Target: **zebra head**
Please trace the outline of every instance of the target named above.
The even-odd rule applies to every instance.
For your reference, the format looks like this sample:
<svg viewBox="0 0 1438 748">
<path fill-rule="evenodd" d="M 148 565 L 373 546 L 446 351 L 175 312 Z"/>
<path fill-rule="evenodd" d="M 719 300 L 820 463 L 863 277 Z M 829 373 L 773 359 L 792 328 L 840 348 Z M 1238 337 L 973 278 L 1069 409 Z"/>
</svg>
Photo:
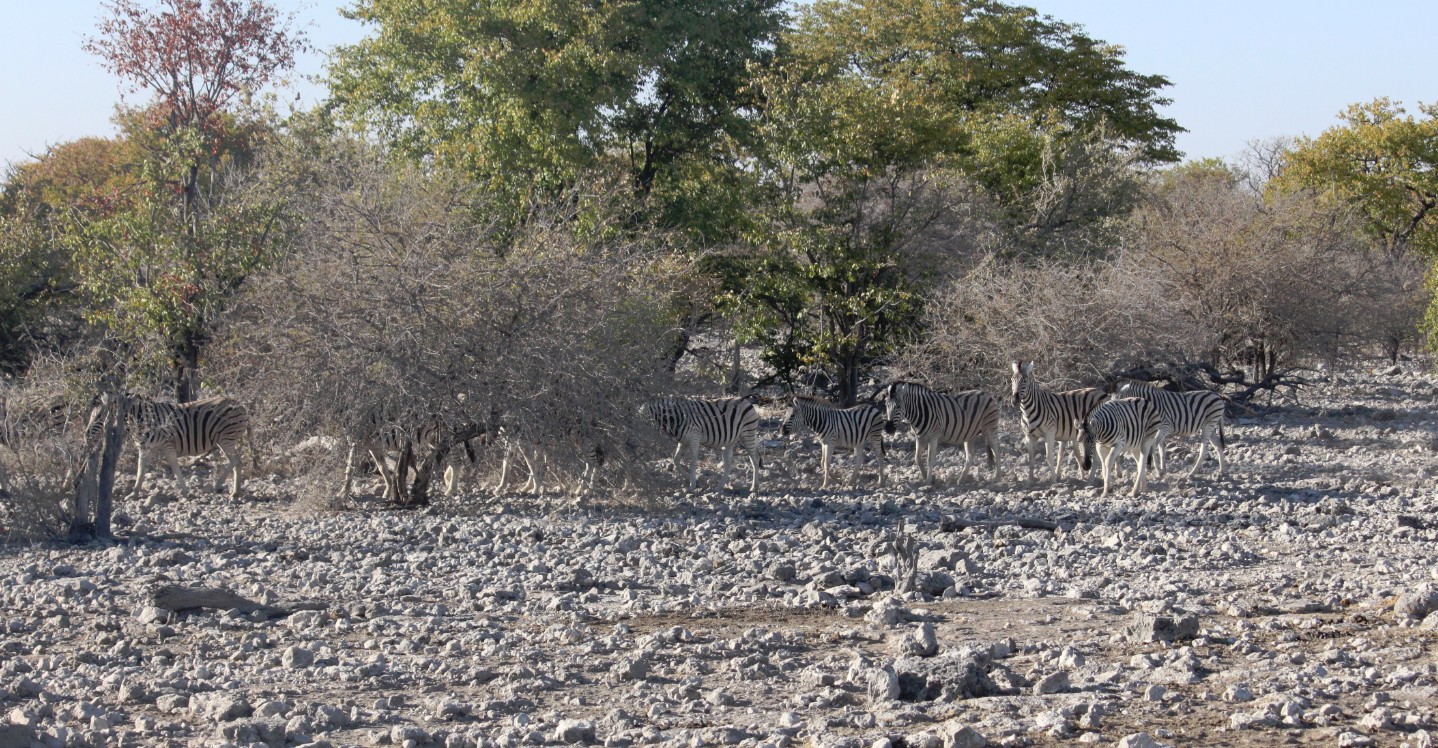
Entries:
<svg viewBox="0 0 1438 748">
<path fill-rule="evenodd" d="M 902 382 L 895 381 L 889 383 L 878 390 L 872 398 L 875 404 L 882 404 L 887 424 L 888 433 L 894 433 L 894 425 L 896 405 L 896 396 Z"/>
<path fill-rule="evenodd" d="M 1076 444 L 1081 469 L 1086 473 L 1091 469 L 1094 446 L 1092 434 L 1088 426 L 1088 421 L 1085 417 L 1076 424 L 1077 434 Z"/>
<path fill-rule="evenodd" d="M 1022 399 L 1027 397 L 1033 386 L 1033 379 L 1032 372 L 1036 363 L 1032 361 L 1021 363 L 1016 361 L 1012 362 L 1011 393 L 1012 400 L 1015 406 L 1019 406 Z"/>
<path fill-rule="evenodd" d="M 799 412 L 797 397 L 781 422 L 780 429 L 780 437 L 788 437 L 796 431 L 795 423 L 798 419 Z"/>
</svg>

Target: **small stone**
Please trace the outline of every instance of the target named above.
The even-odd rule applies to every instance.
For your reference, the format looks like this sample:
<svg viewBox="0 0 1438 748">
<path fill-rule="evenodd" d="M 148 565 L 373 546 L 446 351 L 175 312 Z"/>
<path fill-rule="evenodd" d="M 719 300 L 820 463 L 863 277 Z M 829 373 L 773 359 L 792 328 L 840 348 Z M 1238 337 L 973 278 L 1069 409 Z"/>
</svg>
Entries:
<svg viewBox="0 0 1438 748">
<path fill-rule="evenodd" d="M 889 668 L 871 670 L 869 675 L 867 689 L 870 701 L 877 704 L 895 700 L 900 696 L 900 683 L 896 672 Z"/>
<path fill-rule="evenodd" d="M 1193 614 L 1176 619 L 1164 616 L 1141 616 L 1128 628 L 1128 639 L 1135 643 L 1172 642 L 1190 640 L 1198 636 L 1199 626 L 1199 618 Z"/>
<path fill-rule="evenodd" d="M 170 612 L 164 609 L 153 606 L 145 606 L 136 612 L 135 616 L 138 621 L 143 624 L 148 624 L 161 622 L 168 619 Z"/>
<path fill-rule="evenodd" d="M 906 653 L 924 657 L 934 656 L 938 651 L 938 647 L 934 623 L 926 621 L 911 633 L 906 643 Z"/>
<path fill-rule="evenodd" d="M 283 666 L 288 669 L 306 668 L 314 664 L 315 658 L 313 652 L 308 649 L 296 646 L 291 646 L 284 650 L 281 659 Z"/>
<path fill-rule="evenodd" d="M 1394 606 L 1394 615 L 1399 621 L 1422 620 L 1438 609 L 1438 587 L 1430 583 L 1425 583 L 1400 595 Z"/>
<path fill-rule="evenodd" d="M 1234 684 L 1227 687 L 1222 696 L 1225 701 L 1239 703 L 1244 703 L 1254 700 L 1254 695 L 1246 685 L 1238 684 Z"/>
<path fill-rule="evenodd" d="M 942 748 L 984 748 L 990 744 L 984 736 L 968 725 L 950 723 L 941 730 Z"/>
<path fill-rule="evenodd" d="M 594 742 L 595 736 L 595 726 L 592 721 L 567 719 L 558 722 L 554 735 L 554 741 L 569 744 Z"/>
<path fill-rule="evenodd" d="M 1352 731 L 1346 731 L 1338 735 L 1337 742 L 1338 748 L 1370 748 L 1375 745 L 1375 741 L 1371 738 L 1363 734 Z"/>
<path fill-rule="evenodd" d="M 189 697 L 182 694 L 166 694 L 159 696 L 156 700 L 156 707 L 163 713 L 173 713 L 183 710 L 189 706 Z"/>
<path fill-rule="evenodd" d="M 1166 688 L 1162 685 L 1154 684 L 1145 689 L 1144 694 L 1144 699 L 1153 702 L 1161 702 L 1166 692 Z"/>
<path fill-rule="evenodd" d="M 1118 742 L 1118 748 L 1162 748 L 1162 745 L 1156 741 L 1146 732 L 1127 735 Z"/>
<path fill-rule="evenodd" d="M 1033 693 L 1040 696 L 1065 692 L 1070 689 L 1070 681 L 1068 671 L 1060 670 L 1045 677 L 1033 686 Z"/>
</svg>

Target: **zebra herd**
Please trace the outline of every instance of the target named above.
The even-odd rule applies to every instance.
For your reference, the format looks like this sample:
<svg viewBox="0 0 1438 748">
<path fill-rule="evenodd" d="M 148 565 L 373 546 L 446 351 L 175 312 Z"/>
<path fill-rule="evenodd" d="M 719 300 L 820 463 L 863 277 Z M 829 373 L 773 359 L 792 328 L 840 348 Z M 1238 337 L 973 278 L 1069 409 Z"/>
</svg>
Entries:
<svg viewBox="0 0 1438 748">
<path fill-rule="evenodd" d="M 1165 469 L 1165 442 L 1171 437 L 1199 437 L 1199 453 L 1187 476 L 1192 477 L 1212 447 L 1220 476 L 1224 472 L 1223 397 L 1208 391 L 1174 392 L 1136 381 L 1121 381 L 1110 396 L 1097 387 L 1051 393 L 1035 381 L 1033 363 L 1013 362 L 1010 395 L 1019 412 L 1030 485 L 1035 477 L 1035 452 L 1041 442 L 1051 482 L 1062 478 L 1064 444 L 1070 445 L 1082 479 L 1091 474 L 1093 454 L 1098 456 L 1103 478 L 1103 495 L 1107 495 L 1121 455 L 1130 454 L 1138 464 L 1133 494 L 1145 491 L 1150 462 L 1161 472 Z M 883 438 L 900 419 L 908 424 L 914 439 L 914 461 L 922 481 L 932 484 L 934 450 L 945 445 L 963 446 L 964 458 L 957 483 L 966 481 L 975 450 L 981 446 L 996 477 L 1002 472 L 997 450 L 1000 412 L 997 400 L 985 391 L 939 392 L 917 382 L 901 380 L 882 385 L 871 400 L 847 409 L 810 395 L 794 395 L 780 425 L 781 437 L 805 430 L 815 433 L 821 446 L 822 489 L 829 488 L 831 455 L 834 450 L 853 450 L 855 485 L 868 446 L 878 465 L 878 486 L 884 486 Z M 230 398 L 218 397 L 177 405 L 132 396 L 126 412 L 139 456 L 134 492 L 139 493 L 148 467 L 160 458 L 175 472 L 183 495 L 186 483 L 178 458 L 204 455 L 217 449 L 227 458 L 232 497 L 240 489 L 239 443 L 251 435 L 248 411 Z M 654 398 L 640 407 L 664 435 L 678 443 L 671 460 L 677 472 L 682 452 L 689 451 L 689 488 L 697 488 L 700 447 L 722 451 L 721 482 L 727 483 L 736 448 L 743 446 L 751 467 L 750 493 L 756 493 L 763 459 L 759 412 L 746 398 L 669 397 Z M 442 426 L 427 423 L 411 429 L 375 422 L 369 437 L 351 442 L 343 492 L 350 492 L 358 450 L 370 452 L 383 480 L 387 499 L 396 495 L 401 476 L 388 467 L 388 455 L 414 447 L 435 447 L 447 436 Z M 539 492 L 545 465 L 518 451 L 531 476 L 524 490 Z M 600 451 L 586 462 L 585 484 L 604 461 Z M 445 475 L 446 493 L 453 491 L 459 469 L 451 464 Z M 497 494 L 504 490 L 514 448 L 508 449 Z M 461 448 L 473 462 L 474 452 L 466 441 Z M 252 463 L 259 463 L 251 443 Z M 92 413 L 91 432 L 98 422 Z"/>
</svg>

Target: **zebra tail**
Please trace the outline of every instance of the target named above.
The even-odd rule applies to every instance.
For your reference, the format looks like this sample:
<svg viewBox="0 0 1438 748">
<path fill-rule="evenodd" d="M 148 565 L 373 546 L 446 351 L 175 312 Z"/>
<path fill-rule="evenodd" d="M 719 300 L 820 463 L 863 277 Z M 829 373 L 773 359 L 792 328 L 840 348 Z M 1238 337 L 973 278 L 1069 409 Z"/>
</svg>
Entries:
<svg viewBox="0 0 1438 748">
<path fill-rule="evenodd" d="M 996 457 L 994 448 L 992 442 L 986 438 L 985 442 L 987 451 L 988 466 L 992 468 L 996 465 Z"/>
<path fill-rule="evenodd" d="M 1091 470 L 1092 466 L 1092 455 L 1094 444 L 1091 434 L 1086 427 L 1081 429 L 1080 450 L 1080 466 L 1085 473 Z"/>
<path fill-rule="evenodd" d="M 1224 431 L 1224 425 L 1222 419 L 1219 420 L 1218 428 L 1219 444 L 1220 448 L 1226 449 L 1226 443 Z"/>
</svg>

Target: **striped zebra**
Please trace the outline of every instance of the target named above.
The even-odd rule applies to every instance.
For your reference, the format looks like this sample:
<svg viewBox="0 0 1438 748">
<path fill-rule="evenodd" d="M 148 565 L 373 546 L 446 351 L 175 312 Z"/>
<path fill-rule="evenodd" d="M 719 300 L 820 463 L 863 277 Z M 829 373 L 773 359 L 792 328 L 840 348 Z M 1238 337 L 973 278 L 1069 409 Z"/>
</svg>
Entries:
<svg viewBox="0 0 1438 748">
<path fill-rule="evenodd" d="M 1019 409 L 1029 469 L 1028 482 L 1034 481 L 1034 460 L 1036 443 L 1040 438 L 1044 443 L 1045 463 L 1051 470 L 1051 482 L 1059 479 L 1063 469 L 1063 446 L 1065 442 L 1077 442 L 1081 425 L 1087 417 L 1104 399 L 1104 392 L 1098 388 L 1085 388 L 1053 393 L 1041 387 L 1033 377 L 1034 362 L 1012 362 L 1011 393 L 1015 406 Z M 1082 468 L 1086 476 L 1088 468 Z"/>
<path fill-rule="evenodd" d="M 549 470 L 550 459 L 547 453 L 533 453 L 510 441 L 506 446 L 501 466 L 501 472 L 499 480 L 492 493 L 496 498 L 505 494 L 508 483 L 508 476 L 512 466 L 522 462 L 529 475 L 527 482 L 517 490 L 522 493 L 530 493 L 539 497 L 543 497 L 543 481 Z M 599 470 L 605 465 L 606 453 L 602 445 L 596 444 L 587 449 L 581 449 L 576 445 L 576 450 L 583 454 L 583 470 L 579 479 L 572 488 L 573 495 L 580 496 L 588 494 L 592 489 Z M 561 480 L 561 490 L 565 486 Z"/>
<path fill-rule="evenodd" d="M 350 496 L 356 464 L 356 455 L 361 449 L 369 454 L 384 483 L 383 500 L 391 501 L 399 497 L 399 483 L 408 477 L 399 475 L 398 470 L 404 450 L 410 450 L 420 456 L 435 452 L 453 432 L 438 420 L 425 420 L 413 429 L 394 424 L 378 425 L 376 416 L 372 420 L 370 433 L 362 439 L 351 439 L 341 497 Z M 449 459 L 444 476 L 444 495 L 451 495 L 462 477 L 464 469 L 463 461 Z M 475 463 L 478 457 L 469 441 L 458 444 L 468 462 Z M 393 468 L 390 464 L 391 455 L 395 455 Z"/>
<path fill-rule="evenodd" d="M 1162 436 L 1162 420 L 1156 407 L 1144 398 L 1117 398 L 1101 403 L 1086 419 L 1080 429 L 1080 450 L 1082 468 L 1087 471 L 1092 467 L 1092 453 L 1097 452 L 1102 465 L 1103 483 L 1103 496 L 1108 496 L 1110 475 L 1117 467 L 1118 457 L 1126 453 L 1134 457 L 1138 465 L 1133 495 L 1146 490 L 1147 481 L 1146 472 L 1148 459 Z"/>
<path fill-rule="evenodd" d="M 1166 437 L 1158 443 L 1158 462 L 1160 474 L 1166 469 L 1166 438 L 1170 436 L 1182 437 L 1199 436 L 1200 447 L 1196 460 L 1185 478 L 1192 478 L 1202 463 L 1211 443 L 1218 465 L 1217 476 L 1222 476 L 1225 467 L 1224 456 L 1225 444 L 1223 425 L 1226 405 L 1221 395 L 1207 390 L 1176 392 L 1160 388 L 1151 383 L 1132 380 L 1122 380 L 1117 389 L 1117 397 L 1141 397 L 1150 401 L 1156 406 L 1164 423 Z"/>
<path fill-rule="evenodd" d="M 700 446 L 723 450 L 723 464 L 721 482 L 726 485 L 736 445 L 744 446 L 748 454 L 752 472 L 750 494 L 757 492 L 759 470 L 762 465 L 759 434 L 759 415 L 751 403 L 741 398 L 716 399 L 692 397 L 672 396 L 651 399 L 640 408 L 649 415 L 664 434 L 678 441 L 672 460 L 676 470 L 680 469 L 679 455 L 688 444 L 691 460 L 690 489 L 696 489 Z"/>
<path fill-rule="evenodd" d="M 239 448 L 242 437 L 250 442 L 253 467 L 258 470 L 258 457 L 251 440 L 249 415 L 244 407 L 228 397 L 213 397 L 182 404 L 157 401 L 140 396 L 131 396 L 126 414 L 138 454 L 137 474 L 131 497 L 139 496 L 147 470 L 157 456 L 164 459 L 177 479 L 180 495 L 185 496 L 187 482 L 177 458 L 203 456 L 218 448 L 227 459 L 231 482 L 230 497 L 237 497 L 241 483 Z M 217 473 L 216 491 L 223 487 L 223 473 Z"/>
<path fill-rule="evenodd" d="M 878 486 L 884 486 L 883 432 L 893 433 L 894 428 L 881 409 L 871 403 L 849 408 L 841 408 L 827 401 L 809 395 L 795 395 L 788 413 L 782 422 L 780 432 L 782 436 L 788 436 L 802 426 L 817 434 L 821 445 L 823 472 L 821 490 L 827 488 L 829 483 L 829 468 L 831 449 L 853 449 L 855 461 L 853 483 L 857 484 L 859 472 L 863 462 L 863 449 L 866 444 L 872 446 L 878 465 Z"/>
<path fill-rule="evenodd" d="M 974 390 L 952 393 L 940 393 L 918 383 L 909 381 L 894 381 L 877 392 L 875 399 L 884 403 L 886 416 L 891 422 L 897 413 L 909 423 L 915 436 L 915 464 L 920 470 L 921 478 L 929 483 L 933 481 L 932 459 L 935 448 L 945 444 L 964 445 L 965 459 L 958 483 L 962 483 L 967 476 L 973 450 L 981 436 L 986 444 L 989 464 L 998 476 L 999 468 L 995 456 L 999 411 L 997 403 L 992 396 L 982 391 Z"/>
</svg>

